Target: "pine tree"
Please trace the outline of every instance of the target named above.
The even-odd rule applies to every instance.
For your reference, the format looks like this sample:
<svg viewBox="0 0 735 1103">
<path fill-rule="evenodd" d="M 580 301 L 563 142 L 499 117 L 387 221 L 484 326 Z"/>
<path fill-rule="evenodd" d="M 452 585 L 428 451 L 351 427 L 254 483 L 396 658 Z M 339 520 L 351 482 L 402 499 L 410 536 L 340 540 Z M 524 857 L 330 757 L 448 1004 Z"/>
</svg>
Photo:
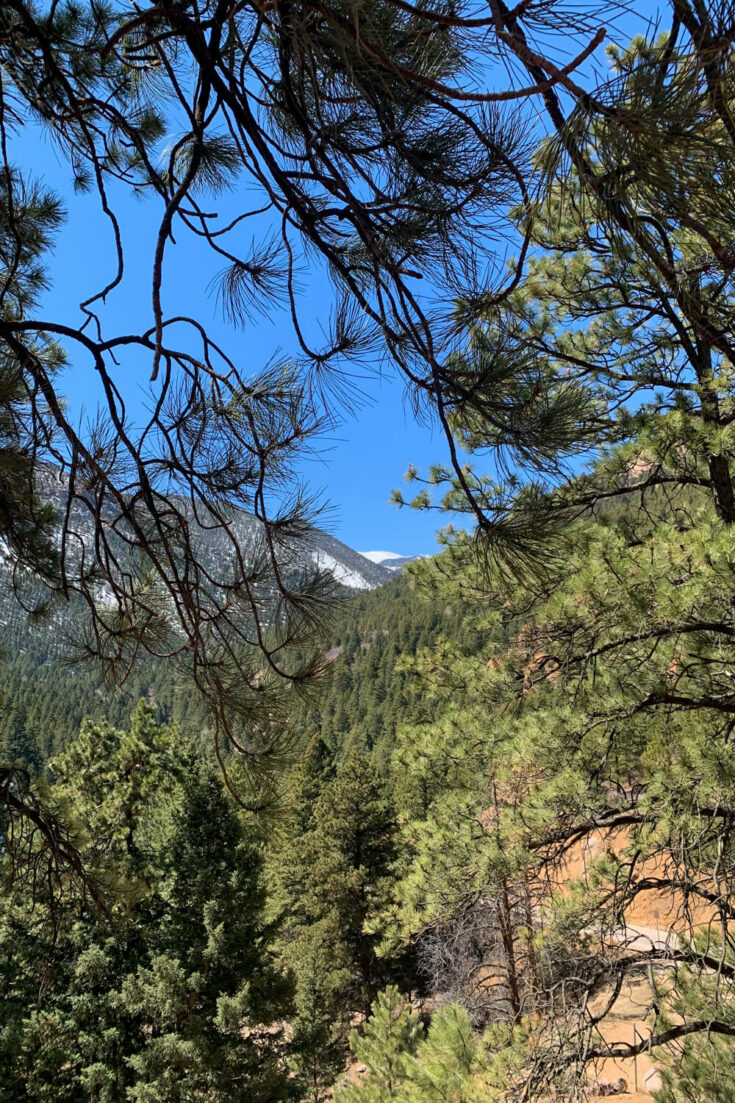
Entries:
<svg viewBox="0 0 735 1103">
<path fill-rule="evenodd" d="M 398 794 L 406 801 L 404 877 L 395 892 L 404 938 L 446 926 L 447 939 L 480 897 L 503 904 L 512 943 L 526 941 L 535 1005 L 549 997 L 518 1094 L 555 1090 L 572 1099 L 584 1094 L 584 1057 L 625 1056 L 710 1030 L 729 1053 L 733 991 L 726 949 L 701 924 L 729 931 L 733 856 L 727 827 L 733 800 L 730 764 L 733 501 L 733 266 L 727 243 L 732 239 L 733 121 L 720 93 L 731 77 L 680 46 L 678 19 L 701 36 L 724 15 L 720 7 L 694 12 L 681 5 L 670 33 L 611 52 L 613 74 L 595 104 L 579 109 L 537 155 L 553 183 L 535 206 L 516 212 L 536 249 L 507 301 L 479 316 L 457 370 L 497 381 L 497 400 L 519 394 L 519 365 L 526 364 L 526 410 L 512 428 L 492 414 L 456 413 L 457 440 L 479 454 L 504 442 L 512 450 L 514 429 L 547 448 L 547 469 L 500 467 L 486 475 L 468 465 L 465 475 L 482 501 L 501 512 L 518 540 L 515 563 L 480 540 L 449 532 L 446 559 L 424 572 L 446 600 L 479 600 L 491 635 L 476 660 L 455 644 L 424 659 L 420 668 L 446 702 L 435 726 L 406 731 L 395 767 L 411 771 Z M 681 992 L 654 993 L 648 1037 L 636 1045 L 587 1044 L 588 1001 L 648 965 L 669 977 L 681 969 Z M 630 948 L 620 961 L 623 922 L 656 888 L 672 892 L 672 950 Z M 541 886 L 565 878 L 565 862 L 583 840 L 601 838 L 605 849 L 581 883 L 558 894 Z M 535 540 L 555 531 L 559 558 L 548 557 L 537 580 L 517 569 Z M 447 488 L 445 507 L 462 509 L 465 488 L 454 472 L 436 467 L 426 481 Z M 528 892 L 544 917 L 540 948 L 533 943 L 534 909 L 522 906 Z M 575 450 L 586 448 L 594 462 L 582 476 L 568 463 Z M 497 564 L 514 569 L 521 586 L 498 582 Z M 429 490 L 422 490 L 415 504 L 429 506 Z M 563 983 L 562 1005 L 550 995 Z"/>
<path fill-rule="evenodd" d="M 263 918 L 265 902 L 259 848 L 244 837 L 236 815 L 211 767 L 194 763 L 184 780 L 169 822 L 161 826 L 165 841 L 159 859 L 163 872 L 158 889 L 161 901 L 156 930 L 148 942 L 148 964 L 125 978 L 120 989 L 123 1007 L 148 1026 L 139 1051 L 128 1059 L 136 1077 L 129 1098 L 142 1102 L 209 1098 L 213 1092 L 222 1099 L 238 1099 L 245 1084 L 249 1099 L 267 1101 L 285 1097 L 284 1065 L 277 1059 L 280 1035 L 273 1018 L 287 1010 L 289 989 L 283 977 L 271 967 L 268 954 L 271 933 Z"/>
<path fill-rule="evenodd" d="M 396 987 L 391 986 L 378 996 L 371 1008 L 372 1012 L 362 1033 L 354 1030 L 350 1037 L 350 1044 L 357 1060 L 366 1066 L 368 1075 L 364 1084 L 349 1087 L 337 1093 L 336 1098 L 343 1103 L 386 1103 L 407 1098 L 404 1089 L 412 1058 L 423 1036 L 423 1027 L 418 1017 L 407 1005 Z"/>
<path fill-rule="evenodd" d="M 282 851 L 276 851 L 271 861 L 279 884 L 277 898 L 282 914 L 281 956 L 294 970 L 296 981 L 296 1011 L 294 1040 L 298 1068 L 311 1098 L 318 1100 L 333 1081 L 342 1061 L 344 1043 L 350 1019 L 357 1013 L 366 1011 L 379 988 L 392 976 L 410 976 L 410 955 L 398 953 L 384 960 L 377 956 L 378 934 L 367 928 L 380 909 L 387 889 L 393 854 L 393 825 L 389 803 L 382 794 L 366 753 L 345 758 L 333 776 L 321 768 L 318 795 L 314 792 L 314 772 L 320 759 L 317 740 L 299 773 L 301 793 L 289 839 Z"/>
<path fill-rule="evenodd" d="M 289 985 L 271 963 L 259 843 L 246 833 L 216 774 L 171 730 L 155 726 L 150 706 L 139 706 L 129 732 L 89 724 L 52 767 L 58 778 L 50 792 L 72 812 L 80 848 L 100 878 L 107 875 L 106 912 L 101 913 L 71 887 L 52 915 L 32 898 L 5 901 L 1 923 L 3 1006 L 8 1013 L 0 1056 L 7 1099 L 137 1101 L 141 1103 L 241 1098 L 244 1089 L 254 1101 L 287 1098 L 288 1084 L 279 1021 L 288 1009 Z"/>
<path fill-rule="evenodd" d="M 441 1008 L 432 1016 L 429 1029 L 425 1032 L 422 1022 L 401 997 L 396 987 L 388 987 L 375 1001 L 363 1030 L 352 1032 L 350 1042 L 356 1060 L 363 1066 L 357 1082 L 338 1088 L 335 1097 L 339 1103 L 389 1103 L 395 1099 L 405 1103 L 469 1103 L 476 1098 L 477 1077 L 482 1067 L 478 1046 L 467 1013 L 455 1004 Z M 485 1093 L 481 1098 L 493 1098 Z"/>
<path fill-rule="evenodd" d="M 473 92 L 476 52 L 496 24 L 490 17 L 477 23 L 436 0 L 425 7 L 378 0 L 351 5 L 325 0 L 308 9 L 252 4 L 231 11 L 146 5 L 129 14 L 107 3 L 53 3 L 13 0 L 0 16 L 0 65 L 5 76 L 0 107 L 0 296 L 6 308 L 0 318 L 0 534 L 16 568 L 11 577 L 24 606 L 39 612 L 72 599 L 78 652 L 100 661 L 108 679 L 123 684 L 141 655 L 173 659 L 198 688 L 217 729 L 241 755 L 242 772 L 255 790 L 281 749 L 293 685 L 303 691 L 323 673 L 314 630 L 322 624 L 330 581 L 324 572 L 289 571 L 290 554 L 311 533 L 314 509 L 298 478 L 298 460 L 316 431 L 343 408 L 353 367 L 373 362 L 379 349 L 410 386 L 416 409 L 431 409 L 454 451 L 447 412 L 476 400 L 444 358 L 451 302 L 438 323 L 413 285 L 418 277 L 474 292 L 475 252 L 505 215 L 509 198 L 526 199 L 524 149 L 515 119 L 488 108 L 563 79 L 546 73 L 527 87 Z M 57 318 L 42 297 L 54 273 L 53 239 L 63 220 L 63 199 L 38 184 L 46 165 L 26 163 L 43 142 L 28 143 L 19 169 L 13 135 L 27 125 L 49 134 L 63 161 L 69 197 L 100 210 L 110 228 L 109 281 L 80 291 L 80 311 Z M 208 311 L 194 318 L 178 304 L 168 313 L 165 287 L 174 241 L 189 243 L 193 275 L 219 267 L 213 289 L 231 330 L 286 307 L 296 355 L 290 363 L 277 358 L 255 370 L 235 340 L 213 341 Z M 127 206 L 134 197 L 160 213 L 150 235 L 150 315 L 129 328 L 112 320 L 136 313 L 102 309 L 130 285 Z M 82 429 L 62 399 L 59 369 L 83 362 L 99 383 L 101 414 Z M 300 299 L 296 274 L 305 255 L 324 274 L 326 339 L 315 346 Z M 151 417 L 138 425 L 126 388 L 128 356 L 149 366 Z M 241 509 L 256 517 L 246 538 L 232 521 Z M 239 235 L 250 219 L 263 230 L 249 247 Z M 203 526 L 224 552 L 207 552 Z M 161 158 L 160 143 L 170 132 L 179 135 Z"/>
</svg>

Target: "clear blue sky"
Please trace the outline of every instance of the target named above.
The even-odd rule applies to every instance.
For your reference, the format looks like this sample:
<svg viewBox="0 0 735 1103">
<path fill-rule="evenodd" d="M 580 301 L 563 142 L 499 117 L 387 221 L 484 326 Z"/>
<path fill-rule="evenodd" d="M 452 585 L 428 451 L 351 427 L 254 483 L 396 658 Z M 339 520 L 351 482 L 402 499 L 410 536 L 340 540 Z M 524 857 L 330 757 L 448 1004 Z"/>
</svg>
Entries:
<svg viewBox="0 0 735 1103">
<path fill-rule="evenodd" d="M 317 455 L 303 465 L 303 474 L 314 489 L 322 490 L 332 506 L 324 527 L 357 550 L 384 549 L 409 554 L 435 551 L 434 531 L 442 521 L 437 515 L 397 509 L 387 503 L 391 490 L 400 485 L 409 462 L 424 470 L 431 462 L 446 461 L 446 447 L 439 433 L 416 423 L 403 398 L 403 386 L 393 373 L 375 373 L 361 381 L 366 400 L 322 441 Z M 14 159 L 62 194 L 70 216 L 56 243 L 52 285 L 45 307 L 54 318 L 72 324 L 80 318 L 79 303 L 106 282 L 112 273 L 111 230 L 101 213 L 96 195 L 77 197 L 70 195 L 68 169 L 45 136 L 29 129 L 14 141 Z M 192 314 L 211 325 L 213 334 L 254 373 L 274 355 L 296 351 L 288 317 L 282 312 L 235 332 L 224 325 L 207 286 L 219 267 L 203 246 L 184 241 L 168 249 L 164 281 L 164 310 Z M 103 318 L 110 321 L 110 332 L 135 330 L 151 325 L 150 291 L 152 254 L 161 201 L 137 200 L 112 193 L 126 239 L 126 279 L 105 307 Z M 77 417 L 93 416 L 98 401 L 94 374 L 80 357 L 66 373 L 62 386 Z M 117 376 L 133 413 L 142 415 L 149 400 L 149 362 L 129 358 L 121 364 Z M 316 335 L 330 299 L 324 275 L 317 271 L 304 276 L 303 311 Z M 642 0 L 629 32 L 641 29 L 642 20 L 654 13 L 654 5 Z"/>
</svg>

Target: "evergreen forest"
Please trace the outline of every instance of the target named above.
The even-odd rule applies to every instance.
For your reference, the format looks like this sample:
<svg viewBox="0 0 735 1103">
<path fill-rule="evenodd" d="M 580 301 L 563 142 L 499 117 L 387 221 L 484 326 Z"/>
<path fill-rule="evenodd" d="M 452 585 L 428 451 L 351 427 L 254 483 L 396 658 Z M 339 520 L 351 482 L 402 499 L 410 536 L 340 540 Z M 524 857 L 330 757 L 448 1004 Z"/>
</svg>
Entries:
<svg viewBox="0 0 735 1103">
<path fill-rule="evenodd" d="M 652 10 L 579 0 L 214 0 L 4 0 L 0 19 L 0 1103 L 578 1103 L 611 1095 L 637 1103 L 735 1103 L 735 8 L 730 0 L 664 0 Z M 303 478 L 303 457 L 353 415 L 382 372 L 401 382 L 406 417 L 435 431 L 437 463 L 410 467 L 389 500 L 407 518 L 435 517 L 439 552 L 414 558 L 380 585 L 351 590 L 319 551 L 319 502 Z M 106 228 L 82 275 L 95 287 L 73 310 L 51 291 L 76 275 L 62 270 L 55 246 L 77 210 L 94 210 Z M 286 352 L 255 366 L 247 333 L 275 315 L 287 321 Z M 81 414 L 64 390 L 82 379 L 98 406 Z M 145 309 L 134 295 L 142 241 L 147 249 Z M 43 156 L 51 149 L 65 186 L 47 184 Z"/>
</svg>

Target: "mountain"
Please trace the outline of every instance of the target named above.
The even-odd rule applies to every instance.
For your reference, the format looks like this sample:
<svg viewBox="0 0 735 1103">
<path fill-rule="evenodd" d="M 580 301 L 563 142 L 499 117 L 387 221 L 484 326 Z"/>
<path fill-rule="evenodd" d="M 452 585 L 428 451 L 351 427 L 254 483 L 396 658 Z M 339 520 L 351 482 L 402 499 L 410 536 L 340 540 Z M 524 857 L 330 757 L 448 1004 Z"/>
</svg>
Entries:
<svg viewBox="0 0 735 1103">
<path fill-rule="evenodd" d="M 404 556 L 399 553 L 385 551 L 368 551 L 360 553 L 364 558 L 388 571 L 395 572 L 399 571 L 409 563 L 427 556 L 419 555 Z"/>
<path fill-rule="evenodd" d="M 318 530 L 313 537 L 308 550 L 312 562 L 320 568 L 330 570 L 337 582 L 350 589 L 365 590 L 373 589 L 389 581 L 393 569 L 391 565 L 376 562 L 371 560 L 325 532 Z"/>
<path fill-rule="evenodd" d="M 283 554 L 282 567 L 288 571 L 308 573 L 318 569 L 329 571 L 340 585 L 352 590 L 371 590 L 389 581 L 393 574 L 388 566 L 372 561 L 328 533 L 316 528 Z M 231 536 L 224 532 L 220 524 L 199 505 L 196 513 L 185 499 L 172 495 L 170 499 L 179 514 L 185 515 L 200 561 L 211 567 L 213 577 L 225 577 L 234 556 L 231 535 L 235 538 L 246 561 L 249 553 L 254 560 L 263 541 L 263 525 L 253 514 L 233 506 L 227 520 Z M 95 532 L 92 513 L 77 497 L 70 508 L 68 528 L 75 534 L 69 545 L 83 549 L 83 553 L 89 560 L 95 541 Z M 39 475 L 39 487 L 43 494 L 54 506 L 58 515 L 63 516 L 67 509 L 68 491 L 67 480 L 58 468 L 44 464 Z M 111 508 L 103 511 L 102 522 L 108 533 L 124 531 L 115 515 L 115 511 Z M 6 549 L 0 548 L 0 573 L 12 570 L 12 563 Z M 6 609 L 3 591 L 7 589 L 0 580 L 0 613 L 14 617 L 17 611 Z M 123 561 L 128 554 L 121 540 L 116 545 Z"/>
<path fill-rule="evenodd" d="M 13 595 L 12 577 L 13 563 L 8 550 L 0 545 L 0 761 L 22 761 L 35 772 L 75 734 L 85 714 L 124 727 L 139 698 L 155 701 L 164 720 L 174 720 L 185 733 L 194 736 L 206 731 L 212 720 L 195 688 L 164 660 L 141 654 L 122 686 L 108 685 L 101 663 L 69 663 L 69 655 L 78 653 L 68 642 L 86 613 L 81 598 L 54 602 L 44 620 L 31 619 Z M 328 533 L 316 528 L 283 559 L 287 572 L 312 574 L 317 568 L 329 571 L 355 602 L 392 609 L 392 589 L 399 583 L 394 573 L 368 559 Z M 210 529 L 201 512 L 197 535 L 197 557 L 216 578 L 225 572 L 233 554 L 231 541 L 220 530 Z M 247 562 L 249 549 L 256 554 L 263 528 L 252 514 L 237 509 L 231 519 L 231 527 Z M 70 512 L 70 525 L 87 555 L 93 546 L 94 530 L 90 514 L 83 504 L 75 501 Z M 58 470 L 47 468 L 42 473 L 41 490 L 61 514 L 67 504 L 67 485 Z M 31 579 L 22 588 L 29 607 L 41 596 Z M 335 603 L 335 616 L 352 603 L 348 601 Z M 101 584 L 96 598 L 105 602 L 105 586 Z M 108 529 L 114 519 L 110 512 L 103 517 Z M 176 500 L 179 511 L 185 508 L 181 498 Z"/>
</svg>

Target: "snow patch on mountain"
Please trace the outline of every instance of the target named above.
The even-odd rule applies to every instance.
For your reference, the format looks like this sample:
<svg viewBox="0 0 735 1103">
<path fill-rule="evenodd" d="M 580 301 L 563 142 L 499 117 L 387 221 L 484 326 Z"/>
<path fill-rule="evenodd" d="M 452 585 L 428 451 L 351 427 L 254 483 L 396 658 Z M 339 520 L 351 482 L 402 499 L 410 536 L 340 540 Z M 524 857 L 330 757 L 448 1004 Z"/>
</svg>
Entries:
<svg viewBox="0 0 735 1103">
<path fill-rule="evenodd" d="M 337 583 L 352 589 L 367 590 L 374 588 L 376 583 L 367 579 L 356 571 L 352 570 L 344 563 L 330 555 L 321 548 L 313 552 L 313 561 L 318 568 L 329 571 Z"/>
<path fill-rule="evenodd" d="M 401 554 L 387 551 L 368 551 L 359 553 L 365 558 L 376 564 L 383 564 L 389 560 L 408 558 Z"/>
<path fill-rule="evenodd" d="M 392 552 L 386 551 L 369 551 L 359 553 L 361 556 L 382 569 L 394 573 L 401 571 L 406 565 L 419 559 L 428 557 L 424 555 L 411 555 L 407 556 Z"/>
</svg>

